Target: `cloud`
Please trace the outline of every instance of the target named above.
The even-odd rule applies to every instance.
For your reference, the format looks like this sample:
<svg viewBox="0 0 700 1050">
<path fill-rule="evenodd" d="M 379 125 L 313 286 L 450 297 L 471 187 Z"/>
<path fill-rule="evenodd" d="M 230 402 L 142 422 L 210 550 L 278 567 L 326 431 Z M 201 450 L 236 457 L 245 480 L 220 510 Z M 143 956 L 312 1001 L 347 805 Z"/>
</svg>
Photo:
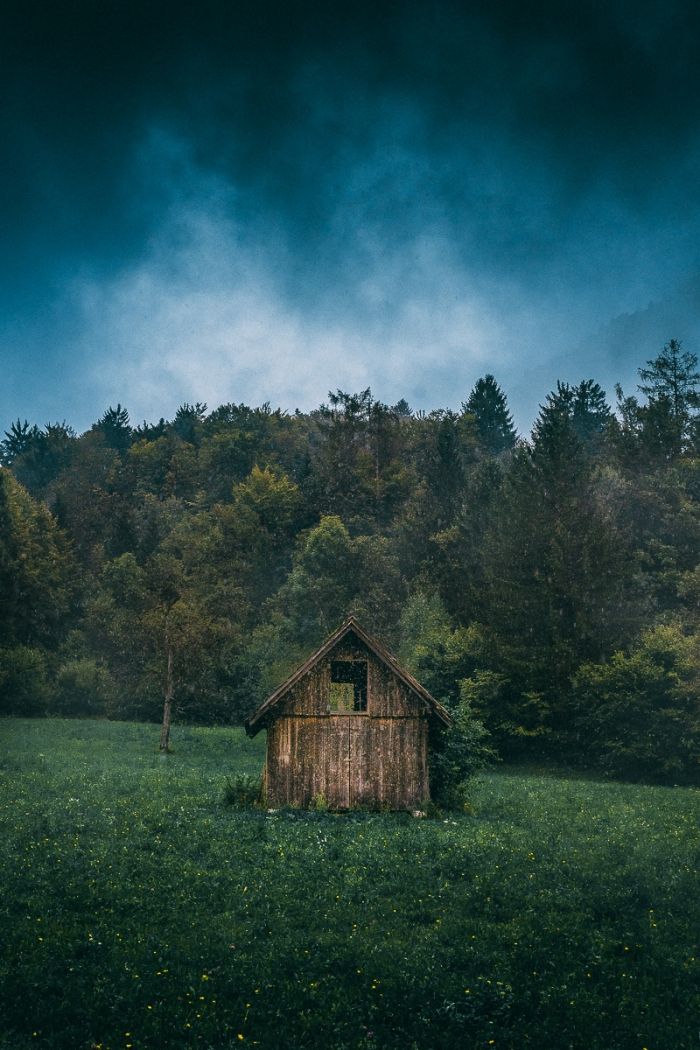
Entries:
<svg viewBox="0 0 700 1050">
<path fill-rule="evenodd" d="M 312 408 L 335 386 L 350 390 L 369 386 L 386 402 L 405 397 L 417 407 L 459 406 L 478 376 L 492 370 L 507 393 L 522 430 L 557 378 L 620 379 L 627 385 L 665 326 L 692 345 L 698 301 L 681 293 L 700 268 L 700 144 L 696 117 L 700 90 L 692 48 L 699 11 L 687 4 L 640 5 L 633 21 L 622 1 L 582 8 L 573 21 L 561 5 L 539 0 L 526 12 L 513 0 L 498 0 L 482 10 L 443 0 L 435 5 L 306 3 L 145 5 L 126 0 L 117 6 L 84 4 L 83 17 L 67 19 L 59 3 L 30 22 L 19 4 L 12 31 L 0 45 L 4 137 L 16 165 L 1 174 L 7 235 L 1 248 L 0 347 L 5 372 L 0 411 L 69 420 L 86 427 L 112 402 L 127 402 L 133 418 L 171 415 L 183 400 L 270 402 Z"/>
<path fill-rule="evenodd" d="M 358 268 L 342 287 L 319 286 L 315 301 L 296 305 L 289 296 L 284 270 L 294 262 L 283 241 L 251 244 L 248 232 L 237 223 L 235 194 L 225 182 L 210 176 L 203 195 L 201 181 L 195 177 L 196 200 L 183 191 L 142 261 L 107 280 L 82 276 L 72 284 L 71 294 L 80 316 L 81 345 L 86 355 L 99 343 L 100 351 L 84 381 L 105 402 L 127 401 L 133 419 L 172 413 L 181 401 L 205 400 L 211 407 L 230 400 L 257 404 L 268 400 L 287 409 L 317 407 L 331 389 L 357 390 L 372 385 L 376 395 L 391 401 L 403 396 L 433 408 L 441 393 L 458 404 L 480 371 L 493 365 L 503 341 L 501 327 L 478 294 L 472 292 L 450 244 L 437 236 L 420 236 L 397 249 L 376 243 L 371 233 L 362 239 L 366 267 Z"/>
<path fill-rule="evenodd" d="M 629 386 L 644 355 L 652 356 L 662 326 L 680 312 L 689 331 L 698 299 L 678 292 L 695 262 L 695 243 L 672 222 L 630 212 L 629 206 L 594 185 L 573 206 L 555 207 L 556 181 L 543 163 L 532 164 L 513 182 L 518 146 L 492 140 L 463 168 L 425 149 L 423 121 L 410 107 L 387 105 L 361 158 L 347 157 L 327 223 L 304 234 L 272 212 L 228 175 L 203 163 L 194 143 L 161 128 L 150 128 L 132 159 L 129 174 L 134 210 L 158 201 L 157 220 L 141 252 L 118 261 L 112 272 L 85 263 L 59 286 L 54 336 L 66 363 L 61 406 L 50 411 L 84 429 L 110 404 L 126 403 L 134 420 L 171 416 L 183 401 L 273 403 L 287 410 L 315 408 L 337 387 L 352 392 L 368 386 L 387 403 L 405 397 L 415 408 L 459 407 L 479 375 L 492 371 L 507 392 L 519 428 L 527 432 L 536 408 L 558 379 L 597 378 L 611 389 L 617 379 Z M 461 226 L 444 187 L 464 170 L 464 194 L 478 204 L 463 213 Z M 649 336 L 620 337 L 625 325 Z M 656 293 L 654 310 L 646 310 L 651 287 Z M 666 331 L 660 343 L 684 331 Z M 608 328 L 609 317 L 628 318 Z"/>
</svg>

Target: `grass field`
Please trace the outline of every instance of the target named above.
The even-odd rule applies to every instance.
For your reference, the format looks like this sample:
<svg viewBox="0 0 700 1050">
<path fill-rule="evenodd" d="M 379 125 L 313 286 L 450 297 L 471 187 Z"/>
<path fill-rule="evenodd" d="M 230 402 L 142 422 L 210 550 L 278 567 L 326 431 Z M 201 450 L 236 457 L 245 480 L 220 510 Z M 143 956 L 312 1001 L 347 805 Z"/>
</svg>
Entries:
<svg viewBox="0 0 700 1050">
<path fill-rule="evenodd" d="M 0 724 L 0 1047 L 112 1050 L 258 1046 L 264 1048 L 510 1048 L 632 1050 L 698 1050 L 700 1038 L 700 792 L 497 773 L 484 778 L 474 791 L 475 814 L 421 821 L 402 815 L 238 811 L 223 803 L 226 775 L 259 770 L 265 741 L 248 741 L 238 729 L 175 729 L 173 757 L 157 758 L 157 727 L 103 722 L 2 720 Z"/>
</svg>

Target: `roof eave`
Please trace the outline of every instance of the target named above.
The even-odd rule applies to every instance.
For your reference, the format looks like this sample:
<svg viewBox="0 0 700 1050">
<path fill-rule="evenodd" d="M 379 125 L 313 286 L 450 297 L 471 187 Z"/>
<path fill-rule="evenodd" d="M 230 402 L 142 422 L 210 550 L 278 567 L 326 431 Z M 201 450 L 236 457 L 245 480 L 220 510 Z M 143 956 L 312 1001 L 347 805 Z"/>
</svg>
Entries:
<svg viewBox="0 0 700 1050">
<path fill-rule="evenodd" d="M 450 726 L 454 720 L 445 707 L 441 704 L 408 672 L 401 668 L 393 655 L 363 629 L 355 617 L 350 615 L 339 628 L 330 635 L 318 650 L 314 653 L 281 684 L 246 720 L 244 724 L 247 736 L 253 737 L 264 727 L 268 713 L 284 695 L 341 641 L 346 634 L 353 631 L 363 643 L 403 681 L 405 685 L 425 703 L 429 713 L 439 718 L 446 726 Z"/>
</svg>

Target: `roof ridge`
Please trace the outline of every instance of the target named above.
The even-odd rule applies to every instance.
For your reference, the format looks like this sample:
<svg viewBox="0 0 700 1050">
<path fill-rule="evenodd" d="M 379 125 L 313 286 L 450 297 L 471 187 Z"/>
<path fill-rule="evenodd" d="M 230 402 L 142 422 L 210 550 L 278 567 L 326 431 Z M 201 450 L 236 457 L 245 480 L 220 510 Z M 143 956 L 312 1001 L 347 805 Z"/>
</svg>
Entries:
<svg viewBox="0 0 700 1050">
<path fill-rule="evenodd" d="M 360 640 L 403 681 L 406 686 L 414 693 L 446 724 L 451 724 L 452 718 L 448 711 L 407 671 L 402 668 L 395 656 L 391 653 L 361 625 L 355 614 L 351 613 L 336 630 L 329 635 L 318 649 L 276 688 L 273 692 L 244 722 L 247 735 L 254 735 L 261 726 L 256 727 L 266 713 L 300 680 L 314 668 L 350 630 L 355 630 Z"/>
</svg>

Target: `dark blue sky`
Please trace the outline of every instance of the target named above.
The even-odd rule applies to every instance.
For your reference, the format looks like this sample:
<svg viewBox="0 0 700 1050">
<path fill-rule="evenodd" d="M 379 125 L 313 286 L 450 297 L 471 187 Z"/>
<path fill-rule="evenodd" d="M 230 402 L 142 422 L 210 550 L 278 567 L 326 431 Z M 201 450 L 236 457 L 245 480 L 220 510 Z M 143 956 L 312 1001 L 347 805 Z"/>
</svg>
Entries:
<svg viewBox="0 0 700 1050">
<path fill-rule="evenodd" d="M 0 431 L 18 416 L 40 423 L 65 419 L 81 431 L 117 400 L 128 407 L 134 421 L 172 415 L 182 401 L 272 403 L 288 409 L 315 407 L 336 386 L 349 391 L 367 387 L 389 403 L 404 397 L 416 408 L 458 407 L 480 375 L 492 371 L 505 390 L 522 430 L 557 379 L 597 378 L 611 394 L 616 379 L 632 391 L 638 367 L 673 336 L 695 353 L 700 349 L 700 6 L 691 2 L 468 3 L 426 2 L 152 3 L 24 0 L 3 5 L 0 35 L 3 164 L 0 169 L 0 363 Z"/>
</svg>

